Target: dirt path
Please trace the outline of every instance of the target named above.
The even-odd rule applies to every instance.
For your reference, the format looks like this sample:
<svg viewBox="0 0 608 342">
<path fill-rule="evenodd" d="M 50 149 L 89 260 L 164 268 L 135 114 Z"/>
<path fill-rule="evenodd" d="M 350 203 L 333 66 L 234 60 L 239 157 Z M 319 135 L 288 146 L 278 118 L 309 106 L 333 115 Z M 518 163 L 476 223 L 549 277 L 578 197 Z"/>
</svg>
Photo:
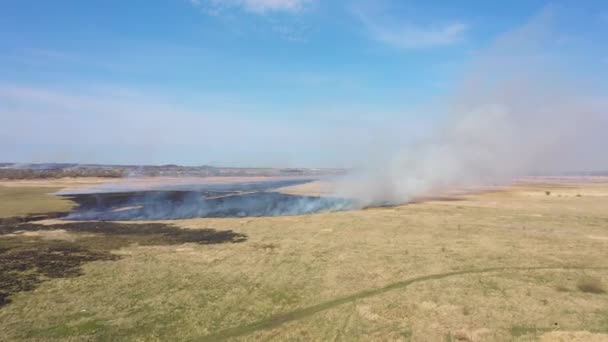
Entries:
<svg viewBox="0 0 608 342">
<path fill-rule="evenodd" d="M 454 276 L 478 274 L 506 271 L 532 271 L 555 270 L 608 270 L 608 267 L 588 267 L 566 266 L 556 267 L 500 267 L 472 270 L 457 271 L 423 276 L 390 284 L 381 288 L 362 291 L 348 296 L 342 297 L 315 305 L 270 317 L 256 322 L 231 328 L 209 335 L 203 336 L 195 340 L 200 341 L 220 341 L 249 334 L 257 331 L 274 328 L 286 323 L 308 317 L 320 312 L 325 311 L 344 304 L 353 302 L 357 300 L 379 295 L 393 290 L 405 288 L 412 284 L 426 281 L 443 279 Z"/>
</svg>

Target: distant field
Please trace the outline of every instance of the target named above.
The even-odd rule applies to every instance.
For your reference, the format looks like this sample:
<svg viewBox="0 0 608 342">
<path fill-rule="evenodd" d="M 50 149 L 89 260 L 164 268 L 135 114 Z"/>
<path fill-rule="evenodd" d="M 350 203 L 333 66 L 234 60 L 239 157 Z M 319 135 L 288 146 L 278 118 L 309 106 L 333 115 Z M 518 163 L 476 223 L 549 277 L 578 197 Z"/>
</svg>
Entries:
<svg viewBox="0 0 608 342">
<path fill-rule="evenodd" d="M 16 252 L 60 248 L 80 257 L 64 268 L 70 272 L 46 271 L 47 264 L 28 269 L 31 274 L 44 274 L 30 291 L 14 291 L 8 304 L 0 306 L 0 340 L 43 341 L 65 339 L 76 341 L 101 340 L 286 341 L 556 341 L 608 341 L 608 182 L 556 184 L 544 182 L 517 185 L 505 190 L 464 196 L 460 200 L 427 202 L 395 207 L 291 217 L 172 220 L 165 226 L 63 225 L 60 230 L 32 225 L 23 232 L 12 226 L 0 231 L 0 255 L 9 261 Z M 44 194 L 57 189 L 30 187 L 0 188 L 1 215 L 6 216 L 67 209 L 69 204 Z M 174 230 L 173 225 L 206 233 L 201 235 Z M 0 286 L 9 286 L 10 274 L 5 270 Z M 30 279 L 27 274 L 15 273 L 24 284 Z M 104 235 L 100 227 L 115 231 Z M 46 224 L 64 224 L 55 220 Z"/>
</svg>

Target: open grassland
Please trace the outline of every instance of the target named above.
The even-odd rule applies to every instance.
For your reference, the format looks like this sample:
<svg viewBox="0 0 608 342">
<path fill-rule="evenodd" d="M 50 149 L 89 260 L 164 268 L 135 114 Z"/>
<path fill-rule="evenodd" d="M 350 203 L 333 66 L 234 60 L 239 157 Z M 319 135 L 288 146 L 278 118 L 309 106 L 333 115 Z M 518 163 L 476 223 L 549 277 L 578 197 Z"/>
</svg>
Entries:
<svg viewBox="0 0 608 342">
<path fill-rule="evenodd" d="M 55 187 L 10 186 L 9 187 L 0 185 L 0 218 L 12 217 L 38 213 L 59 212 L 65 212 L 72 208 L 73 203 L 64 199 L 50 195 L 50 194 L 62 189 Z"/>
<path fill-rule="evenodd" d="M 0 307 L 0 340 L 46 341 L 55 339 L 116 341 L 123 340 L 264 341 L 268 340 L 313 341 L 535 341 L 608 341 L 608 183 L 553 184 L 537 183 L 516 185 L 506 190 L 466 196 L 456 201 L 436 201 L 396 207 L 292 217 L 177 220 L 166 222 L 182 228 L 239 235 L 239 243 L 199 243 L 173 238 L 184 234 L 151 229 L 149 235 L 136 237 L 131 228 L 122 235 L 99 236 L 94 229 L 78 230 L 66 225 L 23 232 L 11 231 L 0 237 L 0 252 L 18 243 L 38 244 L 71 243 L 83 248 L 97 248 L 102 257 L 74 265 L 80 271 L 60 277 L 44 275 L 32 290 L 12 293 L 10 303 Z M 45 210 L 40 198 L 48 189 L 31 188 L 39 194 L 18 195 L 22 188 L 12 196 L 3 194 L 2 213 L 55 211 L 57 203 L 49 199 Z"/>
</svg>

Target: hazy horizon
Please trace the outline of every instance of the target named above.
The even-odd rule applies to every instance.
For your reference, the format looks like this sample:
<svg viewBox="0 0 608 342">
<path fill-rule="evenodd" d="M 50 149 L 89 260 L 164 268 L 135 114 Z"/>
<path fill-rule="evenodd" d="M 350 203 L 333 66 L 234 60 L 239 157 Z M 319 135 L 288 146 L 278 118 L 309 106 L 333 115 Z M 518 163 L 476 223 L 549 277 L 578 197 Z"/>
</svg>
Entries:
<svg viewBox="0 0 608 342">
<path fill-rule="evenodd" d="M 106 1 L 40 3 L 31 1 L 8 2 L 0 15 L 0 36 L 4 43 L 0 50 L 0 115 L 2 119 L 0 159 L 15 162 L 67 162 L 113 164 L 164 164 L 254 167 L 364 168 L 400 158 L 404 151 L 418 148 L 454 124 L 454 113 L 465 107 L 486 106 L 489 98 L 502 108 L 534 109 L 486 91 L 494 72 L 505 74 L 498 53 L 490 69 L 479 61 L 508 34 L 519 30 L 546 12 L 551 16 L 533 37 L 506 51 L 525 51 L 526 56 L 511 56 L 513 74 L 536 67 L 535 89 L 528 98 L 543 97 L 542 84 L 551 84 L 551 98 L 561 99 L 557 92 L 567 88 L 577 89 L 577 101 L 602 110 L 608 102 L 608 47 L 600 42 L 608 33 L 608 5 L 600 1 L 515 1 L 506 6 L 498 3 L 472 4 L 405 3 L 397 0 L 371 1 L 272 0 L 248 1 L 219 0 L 161 1 L 144 7 L 116 0 Z M 601 154 L 607 140 L 595 134 L 578 135 L 591 149 L 588 156 L 562 150 L 569 160 L 546 168 L 553 171 L 608 169 L 608 161 Z M 480 67 L 487 82 L 477 90 L 468 88 Z M 606 113 L 584 129 L 607 127 Z"/>
</svg>

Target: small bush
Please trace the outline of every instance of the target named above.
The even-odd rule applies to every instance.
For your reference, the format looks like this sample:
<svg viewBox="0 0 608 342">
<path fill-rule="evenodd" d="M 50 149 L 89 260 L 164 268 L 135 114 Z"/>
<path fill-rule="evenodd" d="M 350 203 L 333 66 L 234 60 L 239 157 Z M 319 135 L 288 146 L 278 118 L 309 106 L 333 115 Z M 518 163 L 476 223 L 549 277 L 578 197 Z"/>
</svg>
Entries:
<svg viewBox="0 0 608 342">
<path fill-rule="evenodd" d="M 587 277 L 580 280 L 577 286 L 579 290 L 583 292 L 597 294 L 601 294 L 606 292 L 600 279 L 595 277 Z"/>
<path fill-rule="evenodd" d="M 545 193 L 548 197 L 549 196 L 551 195 L 551 191 L 545 191 Z"/>
</svg>

